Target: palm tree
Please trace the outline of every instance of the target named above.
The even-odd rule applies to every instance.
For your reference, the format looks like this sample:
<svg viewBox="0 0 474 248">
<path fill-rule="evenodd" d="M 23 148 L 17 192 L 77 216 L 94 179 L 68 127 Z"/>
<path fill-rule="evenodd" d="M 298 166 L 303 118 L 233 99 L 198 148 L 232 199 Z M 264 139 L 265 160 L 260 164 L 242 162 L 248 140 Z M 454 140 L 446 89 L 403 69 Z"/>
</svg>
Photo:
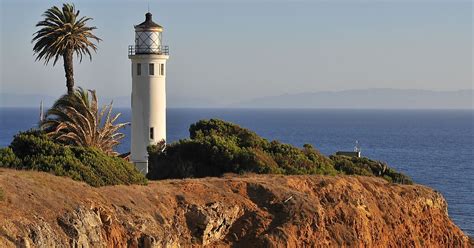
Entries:
<svg viewBox="0 0 474 248">
<path fill-rule="evenodd" d="M 122 123 L 114 124 L 121 114 L 119 113 L 112 117 L 111 115 L 113 103 L 103 106 L 99 112 L 97 97 L 95 91 L 91 90 L 88 91 L 81 88 L 77 88 L 72 95 L 66 94 L 56 101 L 52 107 L 46 112 L 45 120 L 40 123 L 40 127 L 51 137 L 55 140 L 64 144 L 91 147 L 95 147 L 110 155 L 117 155 L 113 148 L 120 143 L 119 141 L 124 138 L 124 134 L 117 131 L 130 123 Z"/>
<path fill-rule="evenodd" d="M 62 57 L 65 71 L 66 83 L 68 94 L 72 95 L 74 90 L 73 56 L 75 52 L 81 63 L 83 56 L 88 56 L 92 61 L 91 48 L 95 53 L 98 47 L 90 40 L 100 41 L 101 39 L 92 34 L 92 30 L 97 28 L 86 26 L 86 22 L 93 19 L 88 17 L 79 17 L 80 10 L 75 10 L 74 4 L 63 4 L 62 10 L 54 6 L 45 11 L 43 15 L 45 19 L 37 23 L 35 27 L 41 27 L 41 29 L 35 33 L 31 43 L 35 42 L 33 50 L 37 56 L 36 61 L 44 59 L 46 65 L 54 57 L 53 67 L 61 56 Z"/>
</svg>

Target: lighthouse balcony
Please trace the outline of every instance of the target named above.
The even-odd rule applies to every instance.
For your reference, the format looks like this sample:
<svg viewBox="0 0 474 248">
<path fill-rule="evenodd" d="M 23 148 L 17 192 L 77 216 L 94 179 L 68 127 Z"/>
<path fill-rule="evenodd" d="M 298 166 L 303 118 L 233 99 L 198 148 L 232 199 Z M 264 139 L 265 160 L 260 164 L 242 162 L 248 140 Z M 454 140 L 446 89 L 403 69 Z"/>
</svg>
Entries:
<svg viewBox="0 0 474 248">
<path fill-rule="evenodd" d="M 129 57 L 131 55 L 150 54 L 165 55 L 169 55 L 169 46 L 142 46 L 130 45 L 128 49 L 128 53 Z"/>
</svg>

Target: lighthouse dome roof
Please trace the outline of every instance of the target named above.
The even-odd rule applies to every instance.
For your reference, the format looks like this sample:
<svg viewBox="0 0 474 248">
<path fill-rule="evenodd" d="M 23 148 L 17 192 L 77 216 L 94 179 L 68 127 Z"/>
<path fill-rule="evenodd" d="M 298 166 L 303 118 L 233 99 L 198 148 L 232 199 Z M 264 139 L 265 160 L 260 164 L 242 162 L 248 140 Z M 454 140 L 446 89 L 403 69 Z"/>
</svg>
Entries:
<svg viewBox="0 0 474 248">
<path fill-rule="evenodd" d="M 160 31 L 160 33 L 163 29 L 163 27 L 156 23 L 152 21 L 152 14 L 149 12 L 145 14 L 145 21 L 137 25 L 135 25 L 135 29 L 138 31 L 139 30 L 143 30 L 143 31 L 147 30 L 152 31 Z"/>
</svg>

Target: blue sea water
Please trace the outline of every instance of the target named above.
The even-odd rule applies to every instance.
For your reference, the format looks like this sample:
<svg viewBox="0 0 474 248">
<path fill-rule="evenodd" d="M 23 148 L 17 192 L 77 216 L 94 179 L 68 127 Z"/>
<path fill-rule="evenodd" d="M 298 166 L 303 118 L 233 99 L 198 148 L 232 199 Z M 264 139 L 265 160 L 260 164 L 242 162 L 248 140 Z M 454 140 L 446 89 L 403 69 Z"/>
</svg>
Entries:
<svg viewBox="0 0 474 248">
<path fill-rule="evenodd" d="M 311 143 L 323 153 L 329 155 L 338 150 L 352 150 L 356 139 L 360 142 L 363 156 L 384 161 L 396 169 L 412 177 L 416 183 L 426 185 L 440 191 L 447 200 L 449 215 L 468 235 L 474 235 L 474 157 L 473 153 L 474 141 L 474 112 L 470 110 L 327 110 L 237 109 L 168 109 L 167 130 L 168 142 L 188 137 L 188 129 L 190 124 L 200 119 L 218 118 L 233 122 L 256 131 L 260 135 L 271 140 L 275 139 L 298 146 Z M 35 127 L 38 117 L 38 109 L 24 109 L 0 108 L 0 147 L 7 146 L 11 142 L 13 135 L 19 131 Z M 123 131 L 127 136 L 118 149 L 121 152 L 129 151 L 130 126 Z M 120 121 L 130 121 L 130 109 L 117 109 L 124 114 Z"/>
</svg>

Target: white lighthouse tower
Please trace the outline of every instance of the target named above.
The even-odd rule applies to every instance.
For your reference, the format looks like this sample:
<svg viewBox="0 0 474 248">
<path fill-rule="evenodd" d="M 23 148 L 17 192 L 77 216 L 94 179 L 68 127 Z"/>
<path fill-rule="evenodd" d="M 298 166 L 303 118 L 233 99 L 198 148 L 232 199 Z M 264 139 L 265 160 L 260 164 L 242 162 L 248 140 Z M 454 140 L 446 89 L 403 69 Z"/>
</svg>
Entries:
<svg viewBox="0 0 474 248">
<path fill-rule="evenodd" d="M 129 58 L 131 59 L 132 87 L 131 105 L 132 111 L 131 154 L 131 160 L 139 171 L 146 175 L 148 172 L 148 159 L 147 146 L 161 141 L 166 139 L 166 63 L 169 57 L 169 51 L 168 46 L 162 46 L 162 37 L 163 27 L 152 21 L 152 13 L 146 13 L 146 18 L 144 22 L 135 26 L 135 44 L 129 47 Z"/>
</svg>

